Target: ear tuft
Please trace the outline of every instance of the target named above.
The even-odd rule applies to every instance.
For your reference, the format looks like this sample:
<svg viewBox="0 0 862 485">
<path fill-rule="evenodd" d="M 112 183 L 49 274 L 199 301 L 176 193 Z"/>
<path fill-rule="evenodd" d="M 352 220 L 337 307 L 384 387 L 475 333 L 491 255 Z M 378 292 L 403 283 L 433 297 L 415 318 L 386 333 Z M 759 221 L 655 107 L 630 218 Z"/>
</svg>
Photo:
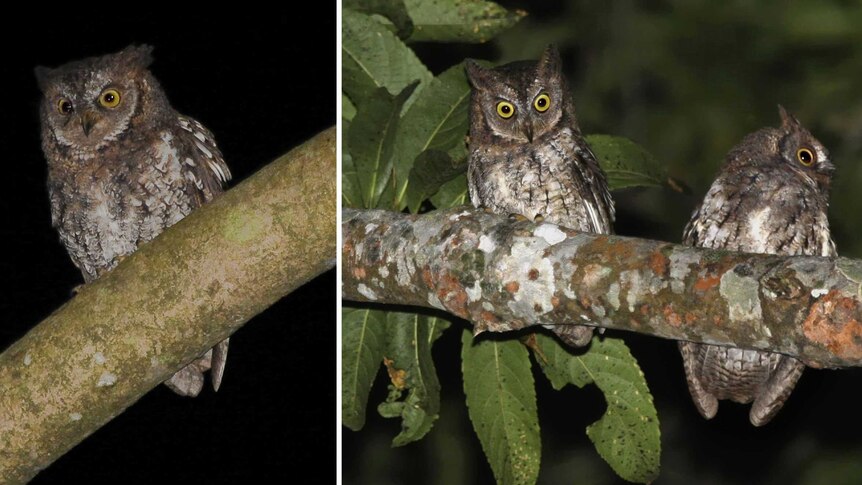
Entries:
<svg viewBox="0 0 862 485">
<path fill-rule="evenodd" d="M 560 72 L 561 62 L 560 54 L 555 44 L 550 44 L 543 52 L 538 61 L 538 70 L 543 73 L 547 74 Z"/>
<path fill-rule="evenodd" d="M 465 70 L 469 81 L 472 86 L 478 89 L 485 87 L 490 79 L 491 74 L 491 70 L 483 67 L 474 60 L 472 59 L 465 59 Z"/>
<path fill-rule="evenodd" d="M 53 77 L 53 69 L 46 67 L 42 66 L 38 66 L 34 69 L 34 73 L 36 77 L 37 83 L 41 91 L 44 93 L 46 90 Z"/>
<path fill-rule="evenodd" d="M 116 54 L 118 55 L 126 65 L 143 69 L 147 68 L 152 63 L 153 59 L 152 55 L 153 47 L 149 45 L 144 44 L 142 45 L 131 45 Z"/>
</svg>

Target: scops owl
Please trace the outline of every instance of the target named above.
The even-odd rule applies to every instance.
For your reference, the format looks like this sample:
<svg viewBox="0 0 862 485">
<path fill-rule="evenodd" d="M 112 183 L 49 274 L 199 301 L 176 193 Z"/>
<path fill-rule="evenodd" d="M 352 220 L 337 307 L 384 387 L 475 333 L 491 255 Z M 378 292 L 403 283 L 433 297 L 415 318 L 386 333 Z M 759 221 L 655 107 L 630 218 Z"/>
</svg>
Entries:
<svg viewBox="0 0 862 485">
<path fill-rule="evenodd" d="M 829 189 L 834 167 L 824 146 L 779 105 L 781 124 L 779 128 L 765 128 L 750 134 L 728 153 L 724 165 L 699 208 L 694 212 L 684 232 L 684 244 L 753 253 L 834 256 L 837 251 L 830 235 L 827 213 Z M 749 417 L 754 426 L 764 425 L 774 417 L 789 396 L 806 366 L 793 357 L 769 352 L 686 342 L 679 342 L 690 392 L 700 413 L 709 420 L 717 413 L 718 400 L 727 399 L 741 403 L 753 402 Z"/>
<path fill-rule="evenodd" d="M 493 68 L 485 68 L 469 59 L 465 66 L 471 86 L 468 181 L 470 198 L 474 206 L 486 208 L 492 212 L 509 215 L 516 214 L 535 221 L 537 216 L 549 222 L 580 231 L 607 234 L 612 232 L 614 207 L 605 176 L 590 148 L 581 134 L 567 82 L 561 71 L 560 56 L 555 46 L 549 46 L 538 61 L 520 61 Z M 589 342 L 593 333 L 592 327 L 580 325 L 557 325 L 552 328 L 568 345 L 583 346 Z"/>
<path fill-rule="evenodd" d="M 36 67 L 36 76 L 43 95 L 40 114 L 42 147 L 48 162 L 48 185 L 53 225 L 57 228 L 62 242 L 88 284 L 115 267 L 121 259 L 220 193 L 231 176 L 211 133 L 196 120 L 178 113 L 172 108 L 158 82 L 149 71 L 152 47 L 130 46 L 117 53 L 69 63 L 55 69 Z M 165 384 L 180 395 L 196 396 L 203 387 L 203 372 L 211 368 L 213 387 L 218 390 L 223 373 L 228 347 L 226 340 L 175 374 Z"/>
</svg>

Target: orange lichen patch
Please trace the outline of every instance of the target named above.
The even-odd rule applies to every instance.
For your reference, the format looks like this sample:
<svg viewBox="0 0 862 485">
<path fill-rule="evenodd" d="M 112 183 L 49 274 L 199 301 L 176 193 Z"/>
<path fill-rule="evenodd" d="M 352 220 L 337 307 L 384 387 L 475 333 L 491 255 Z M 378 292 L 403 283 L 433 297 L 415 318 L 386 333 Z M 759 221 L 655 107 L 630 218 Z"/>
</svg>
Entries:
<svg viewBox="0 0 862 485">
<path fill-rule="evenodd" d="M 508 292 L 512 294 L 516 293 L 519 289 L 519 283 L 516 281 L 510 281 L 504 285 L 504 289 Z"/>
<path fill-rule="evenodd" d="M 588 264 L 584 266 L 583 273 L 581 280 L 582 284 L 589 288 L 595 287 L 608 273 L 603 272 L 604 267 L 602 265 L 594 264 Z"/>
<path fill-rule="evenodd" d="M 557 296 L 553 296 L 551 299 L 552 306 L 555 308 L 559 306 L 560 302 L 559 298 Z"/>
<path fill-rule="evenodd" d="M 480 313 L 481 321 L 486 324 L 485 327 L 490 328 L 495 325 L 499 323 L 499 318 L 493 313 L 488 311 L 484 311 Z"/>
<path fill-rule="evenodd" d="M 532 281 L 538 280 L 539 272 L 537 269 L 533 268 L 529 270 L 528 274 L 528 278 Z"/>
<path fill-rule="evenodd" d="M 358 267 L 353 269 L 353 274 L 354 278 L 359 279 L 363 279 L 366 277 L 366 273 L 365 268 L 361 267 Z"/>
<path fill-rule="evenodd" d="M 606 261 L 619 261 L 629 259 L 632 255 L 632 244 L 618 240 L 614 242 L 609 241 L 608 237 L 597 237 L 593 243 L 583 248 L 589 247 L 592 252 L 592 246 L 595 246 L 596 257 Z"/>
<path fill-rule="evenodd" d="M 690 312 L 686 312 L 684 320 L 685 320 L 686 325 L 690 325 L 694 324 L 697 320 L 698 318 L 694 313 Z"/>
<path fill-rule="evenodd" d="M 448 311 L 462 317 L 467 317 L 467 307 L 468 295 L 458 279 L 449 273 L 440 274 L 436 293 L 440 301 L 444 303 Z"/>
<path fill-rule="evenodd" d="M 803 325 L 803 333 L 810 340 L 825 347 L 836 356 L 845 359 L 862 359 L 862 324 L 856 318 L 859 314 L 858 304 L 853 298 L 840 297 L 840 292 L 832 289 L 827 295 L 819 299 L 813 304 Z"/>
<path fill-rule="evenodd" d="M 722 318 L 716 315 L 717 316 L 713 316 L 713 322 L 715 326 L 721 326 L 722 322 Z"/>
<path fill-rule="evenodd" d="M 650 306 L 647 304 L 645 304 L 640 307 L 640 312 L 643 316 L 647 316 L 648 315 L 650 310 Z"/>
<path fill-rule="evenodd" d="M 433 276 L 430 270 L 430 267 L 426 265 L 422 270 L 422 277 L 424 284 L 429 288 L 434 288 Z"/>
<path fill-rule="evenodd" d="M 398 369 L 394 367 L 394 361 L 384 356 L 383 362 L 387 370 L 390 380 L 395 387 L 399 390 L 403 390 L 406 386 L 406 371 L 402 369 Z"/>
<path fill-rule="evenodd" d="M 663 310 L 663 313 L 666 321 L 671 325 L 675 327 L 679 327 L 682 323 L 682 319 L 679 314 L 674 311 L 672 305 L 666 305 Z"/>
<path fill-rule="evenodd" d="M 720 284 L 721 277 L 715 275 L 711 275 L 700 279 L 694 284 L 694 289 L 698 291 L 704 292 Z"/>
<path fill-rule="evenodd" d="M 651 254 L 649 262 L 649 266 L 652 271 L 657 275 L 662 277 L 666 275 L 668 267 L 668 261 L 666 257 L 660 252 L 656 251 Z"/>
</svg>

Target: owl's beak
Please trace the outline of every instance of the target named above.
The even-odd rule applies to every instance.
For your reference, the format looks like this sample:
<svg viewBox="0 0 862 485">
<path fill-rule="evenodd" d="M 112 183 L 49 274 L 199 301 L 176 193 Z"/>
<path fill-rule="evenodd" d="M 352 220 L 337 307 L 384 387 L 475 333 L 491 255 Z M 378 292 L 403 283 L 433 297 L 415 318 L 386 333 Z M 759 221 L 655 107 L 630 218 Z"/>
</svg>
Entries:
<svg viewBox="0 0 862 485">
<path fill-rule="evenodd" d="M 524 122 L 523 128 L 529 142 L 532 143 L 533 141 L 533 128 L 532 123 L 529 119 Z"/>
<path fill-rule="evenodd" d="M 89 136 L 91 130 L 98 120 L 98 115 L 93 111 L 85 111 L 80 117 L 81 125 L 85 136 Z"/>
</svg>

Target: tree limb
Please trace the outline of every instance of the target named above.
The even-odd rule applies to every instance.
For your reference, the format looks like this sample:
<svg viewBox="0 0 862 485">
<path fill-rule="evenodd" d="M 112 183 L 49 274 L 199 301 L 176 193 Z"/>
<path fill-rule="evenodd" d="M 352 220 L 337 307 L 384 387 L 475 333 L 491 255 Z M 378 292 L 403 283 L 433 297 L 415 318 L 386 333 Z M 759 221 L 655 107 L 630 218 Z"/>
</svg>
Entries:
<svg viewBox="0 0 862 485">
<path fill-rule="evenodd" d="M 474 323 L 474 332 L 514 330 L 533 325 L 578 323 L 636 332 L 666 338 L 773 351 L 794 356 L 813 367 L 861 366 L 862 358 L 862 261 L 841 258 L 789 257 L 735 253 L 625 237 L 579 233 L 547 223 L 517 222 L 482 211 L 464 207 L 417 216 L 381 211 L 342 210 L 342 297 L 349 300 L 414 305 L 445 310 Z"/>
<path fill-rule="evenodd" d="M 334 127 L 315 136 L 195 212 L 140 249 L 99 280 L 87 285 L 73 298 L 0 355 L 0 482 L 16 483 L 26 481 L 190 361 L 238 329 L 245 322 L 302 284 L 334 266 L 336 250 L 336 131 Z"/>
</svg>

